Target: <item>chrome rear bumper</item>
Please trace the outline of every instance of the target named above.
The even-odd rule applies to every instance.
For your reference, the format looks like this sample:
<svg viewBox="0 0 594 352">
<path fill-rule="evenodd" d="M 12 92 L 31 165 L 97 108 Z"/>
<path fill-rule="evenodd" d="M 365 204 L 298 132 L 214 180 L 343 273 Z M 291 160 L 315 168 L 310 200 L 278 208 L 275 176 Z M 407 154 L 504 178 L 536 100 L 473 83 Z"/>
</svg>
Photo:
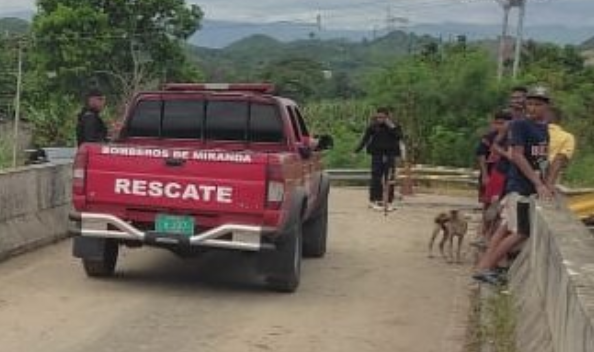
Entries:
<svg viewBox="0 0 594 352">
<path fill-rule="evenodd" d="M 108 214 L 90 213 L 71 213 L 69 217 L 77 226 L 69 231 L 75 235 L 79 235 L 84 237 L 107 238 L 139 242 L 148 244 L 163 245 L 185 245 L 210 247 L 248 251 L 259 251 L 265 249 L 273 249 L 274 245 L 261 242 L 265 229 L 264 227 L 235 224 L 227 224 L 198 233 L 190 237 L 142 231 L 129 223 L 117 217 Z"/>
</svg>

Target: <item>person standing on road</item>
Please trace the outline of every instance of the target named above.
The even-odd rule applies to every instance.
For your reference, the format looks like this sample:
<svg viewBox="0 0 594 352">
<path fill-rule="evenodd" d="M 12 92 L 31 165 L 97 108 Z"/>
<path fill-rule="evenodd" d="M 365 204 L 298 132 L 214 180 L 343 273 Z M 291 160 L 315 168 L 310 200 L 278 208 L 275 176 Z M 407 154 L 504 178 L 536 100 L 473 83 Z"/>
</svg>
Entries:
<svg viewBox="0 0 594 352">
<path fill-rule="evenodd" d="M 77 142 L 78 146 L 88 142 L 102 142 L 107 141 L 108 130 L 103 120 L 101 119 L 100 114 L 105 109 L 105 96 L 101 91 L 94 89 L 87 93 L 85 105 L 78 117 L 76 129 Z"/>
<path fill-rule="evenodd" d="M 371 124 L 366 130 L 359 144 L 354 152 L 358 153 L 364 148 L 366 148 L 367 153 L 371 155 L 371 169 L 372 177 L 369 189 L 369 195 L 370 207 L 375 210 L 384 210 L 383 197 L 383 190 L 384 184 L 383 180 L 390 176 L 393 180 L 395 176 L 396 159 L 401 156 L 401 143 L 403 136 L 401 126 L 391 119 L 390 110 L 387 108 L 378 108 Z M 388 196 L 388 203 L 387 208 L 389 211 L 394 210 L 393 204 L 394 196 L 394 185 L 390 185 Z"/>
</svg>

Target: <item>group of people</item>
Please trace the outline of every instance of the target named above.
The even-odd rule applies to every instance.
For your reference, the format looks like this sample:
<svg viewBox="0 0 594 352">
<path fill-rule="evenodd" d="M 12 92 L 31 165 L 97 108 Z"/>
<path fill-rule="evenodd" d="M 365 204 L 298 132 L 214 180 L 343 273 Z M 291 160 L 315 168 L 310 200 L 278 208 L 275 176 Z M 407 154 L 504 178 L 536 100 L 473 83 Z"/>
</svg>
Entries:
<svg viewBox="0 0 594 352">
<path fill-rule="evenodd" d="M 505 259 L 513 256 L 517 249 L 531 234 L 531 223 L 530 214 L 536 198 L 547 202 L 553 199 L 556 191 L 555 186 L 561 173 L 572 157 L 575 149 L 575 138 L 561 127 L 562 112 L 554 103 L 545 87 L 538 86 L 530 89 L 519 87 L 514 88 L 510 96 L 508 108 L 495 114 L 491 123 L 491 130 L 483 136 L 477 149 L 477 156 L 480 169 L 480 188 L 479 197 L 484 206 L 482 233 L 482 238 L 475 244 L 484 247 L 485 251 L 478 264 L 473 278 L 479 281 L 498 285 L 504 281 L 505 266 L 499 266 Z"/>
</svg>

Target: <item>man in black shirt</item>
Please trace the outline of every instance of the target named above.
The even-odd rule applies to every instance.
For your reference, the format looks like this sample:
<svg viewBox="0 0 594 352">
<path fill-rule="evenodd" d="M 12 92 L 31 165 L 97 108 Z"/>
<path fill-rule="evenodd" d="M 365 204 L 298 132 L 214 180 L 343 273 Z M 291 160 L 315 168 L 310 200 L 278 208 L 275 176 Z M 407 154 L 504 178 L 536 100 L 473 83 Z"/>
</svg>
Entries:
<svg viewBox="0 0 594 352">
<path fill-rule="evenodd" d="M 88 142 L 103 142 L 107 140 L 107 128 L 103 120 L 101 119 L 100 114 L 105 107 L 105 96 L 101 91 L 94 89 L 89 92 L 86 97 L 86 103 L 78 117 L 76 130 L 78 146 Z"/>
<path fill-rule="evenodd" d="M 367 152 L 372 158 L 372 162 L 371 166 L 372 176 L 369 193 L 370 207 L 376 210 L 383 210 L 382 198 L 383 194 L 383 184 L 382 180 L 391 174 L 393 179 L 395 176 L 395 170 L 396 158 L 401 157 L 400 142 L 402 139 L 402 131 L 401 127 L 390 119 L 390 111 L 386 108 L 379 108 L 374 118 L 372 123 L 366 130 L 359 144 L 355 150 L 355 154 L 359 152 L 365 147 Z M 393 210 L 392 204 L 394 197 L 394 187 L 392 184 L 389 189 L 388 200 L 388 210 Z"/>
</svg>

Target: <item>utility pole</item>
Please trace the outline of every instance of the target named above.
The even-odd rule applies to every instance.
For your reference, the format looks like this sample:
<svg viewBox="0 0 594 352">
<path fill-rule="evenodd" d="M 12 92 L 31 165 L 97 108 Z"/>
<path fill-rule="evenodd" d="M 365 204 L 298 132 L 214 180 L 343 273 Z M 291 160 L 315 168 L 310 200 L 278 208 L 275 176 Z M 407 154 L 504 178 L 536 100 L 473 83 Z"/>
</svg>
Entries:
<svg viewBox="0 0 594 352">
<path fill-rule="evenodd" d="M 498 60 L 498 69 L 497 73 L 499 82 L 503 78 L 504 65 L 504 60 L 506 44 L 508 34 L 509 20 L 509 15 L 511 7 L 509 1 L 500 1 L 504 11 L 503 25 L 502 32 L 499 45 Z"/>
<path fill-rule="evenodd" d="M 512 77 L 516 79 L 518 75 L 519 71 L 520 62 L 523 43 L 524 27 L 524 23 L 527 0 L 496 0 L 502 7 L 504 11 L 502 31 L 498 56 L 498 68 L 497 73 L 499 81 L 503 78 L 507 44 L 509 24 L 509 17 L 511 9 L 516 7 L 519 9 L 514 58 Z"/>
<path fill-rule="evenodd" d="M 23 51 L 23 42 L 19 40 L 18 45 L 18 60 L 17 83 L 17 87 L 15 101 L 14 131 L 13 152 L 13 160 L 12 164 L 13 168 L 17 167 L 18 156 L 19 140 L 19 133 L 20 113 L 21 97 L 22 83 L 22 79 Z"/>
<path fill-rule="evenodd" d="M 526 0 L 516 0 L 515 2 L 519 9 L 519 14 L 517 32 L 516 42 L 515 53 L 512 76 L 514 80 L 518 78 L 517 77 L 519 72 L 519 68 L 523 43 L 524 27 L 524 23 L 526 7 Z"/>
<path fill-rule="evenodd" d="M 319 33 L 321 33 L 323 28 L 322 17 L 322 16 L 319 12 L 316 17 L 316 26 Z"/>
</svg>

